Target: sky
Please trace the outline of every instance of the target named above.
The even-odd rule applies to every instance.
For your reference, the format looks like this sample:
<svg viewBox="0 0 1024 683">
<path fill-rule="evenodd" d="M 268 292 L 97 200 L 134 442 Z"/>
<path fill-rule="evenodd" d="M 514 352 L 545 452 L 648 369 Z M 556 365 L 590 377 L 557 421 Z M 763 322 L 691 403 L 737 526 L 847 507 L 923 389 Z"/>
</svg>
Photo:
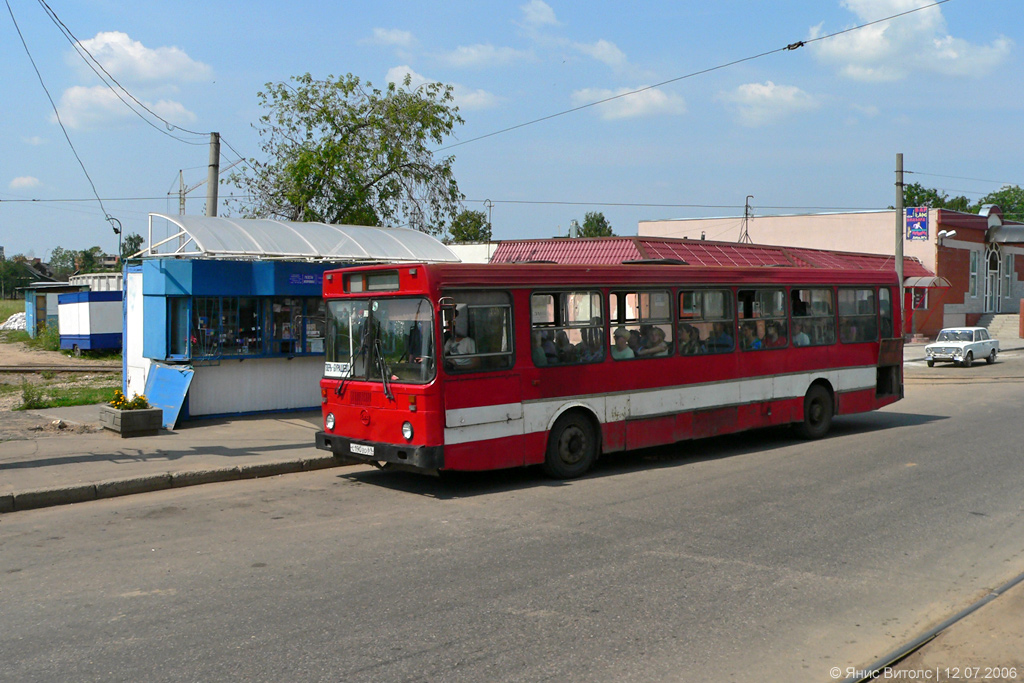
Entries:
<svg viewBox="0 0 1024 683">
<path fill-rule="evenodd" d="M 454 155 L 454 173 L 468 209 L 490 211 L 495 240 L 563 235 L 589 211 L 602 211 L 618 235 L 636 235 L 640 220 L 742 215 L 748 194 L 754 216 L 893 206 L 896 154 L 903 153 L 907 180 L 975 200 L 1007 184 L 1024 185 L 1024 59 L 1024 2 L 1020 0 L 955 0 L 830 38 L 819 38 L 929 4 L 934 0 L 706 0 L 567 3 L 551 0 L 342 3 L 308 2 L 228 2 L 84 0 L 7 0 L 0 23 L 0 240 L 6 252 L 48 259 L 52 248 L 117 250 L 118 241 L 105 215 L 116 217 L 126 232 L 147 236 L 149 212 L 179 213 L 179 172 L 187 189 L 186 213 L 200 215 L 205 211 L 209 131 L 222 134 L 222 168 L 242 157 L 261 159 L 258 94 L 266 85 L 309 72 L 316 78 L 352 73 L 380 88 L 409 74 L 414 86 L 432 80 L 452 85 L 464 122 L 436 155 Z M 90 71 L 51 17 L 46 7 L 133 97 L 188 134 L 134 114 Z M 581 106 L 644 87 L 643 92 L 562 114 Z M 221 213 L 233 188 L 221 185 Z M 47 90 L 67 133 L 59 126 Z"/>
</svg>

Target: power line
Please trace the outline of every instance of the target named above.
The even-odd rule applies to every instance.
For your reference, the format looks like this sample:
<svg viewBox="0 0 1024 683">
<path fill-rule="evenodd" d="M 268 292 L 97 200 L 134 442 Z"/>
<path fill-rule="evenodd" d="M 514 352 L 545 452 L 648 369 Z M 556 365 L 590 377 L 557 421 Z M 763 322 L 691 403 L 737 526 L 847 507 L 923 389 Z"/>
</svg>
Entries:
<svg viewBox="0 0 1024 683">
<path fill-rule="evenodd" d="M 613 202 L 601 201 L 594 202 L 568 201 L 520 200 L 498 200 L 490 200 L 496 204 L 552 205 L 581 206 L 628 207 L 651 208 L 680 208 L 743 209 L 746 205 L 714 204 L 646 203 Z M 885 207 L 838 207 L 816 206 L 759 206 L 758 209 L 787 210 L 849 211 L 864 211 L 881 210 Z M 463 201 L 471 203 L 481 203 L 488 200 L 467 199 Z"/>
<path fill-rule="evenodd" d="M 785 46 L 670 79 L 654 84 L 585 104 L 486 134 L 439 148 L 435 151 L 440 152 L 539 123 L 619 99 L 661 87 L 665 85 L 702 75 L 784 51 L 793 51 L 808 44 L 824 40 L 891 20 L 916 12 L 943 4 L 951 0 L 937 0 L 931 4 L 909 10 L 829 34 L 792 43 Z"/>
<path fill-rule="evenodd" d="M 137 98 L 114 78 L 103 66 L 84 46 L 81 42 L 68 28 L 44 0 L 37 0 L 51 20 L 69 43 L 86 64 L 129 110 L 149 125 L 159 132 L 183 143 L 193 145 L 201 145 L 206 143 L 186 140 L 162 129 L 129 104 L 121 94 L 121 91 L 137 105 L 154 117 L 164 123 L 168 130 L 176 129 L 191 134 L 200 136 L 209 134 L 192 131 L 172 123 L 155 112 Z M 106 81 L 107 77 L 116 85 L 117 90 Z"/>
<path fill-rule="evenodd" d="M 952 179 L 963 180 L 991 183 L 997 184 L 1001 186 L 1014 185 L 1019 185 L 1019 183 L 1013 183 L 1005 181 L 1001 181 L 968 177 L 935 174 L 923 172 L 905 171 L 906 174 L 912 174 L 933 177 Z"/>
<path fill-rule="evenodd" d="M 48 90 L 15 17 L 10 6 L 9 0 L 5 0 L 8 10 L 20 39 L 40 83 L 53 109 L 57 121 L 74 155 L 87 179 L 104 216 L 116 233 L 120 234 L 120 229 L 115 225 L 116 219 L 107 212 L 93 182 L 64 125 L 60 117 L 59 112 Z"/>
</svg>

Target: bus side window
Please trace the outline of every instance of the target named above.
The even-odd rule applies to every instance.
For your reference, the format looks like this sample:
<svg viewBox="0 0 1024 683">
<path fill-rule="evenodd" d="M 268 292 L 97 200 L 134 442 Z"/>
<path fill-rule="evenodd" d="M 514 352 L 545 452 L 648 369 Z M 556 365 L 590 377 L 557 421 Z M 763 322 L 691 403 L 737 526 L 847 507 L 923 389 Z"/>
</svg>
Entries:
<svg viewBox="0 0 1024 683">
<path fill-rule="evenodd" d="M 511 296 L 503 291 L 444 292 L 454 301 L 454 317 L 449 334 L 445 335 L 442 348 L 445 368 L 450 372 L 488 371 L 511 368 L 514 360 Z"/>
<path fill-rule="evenodd" d="M 734 348 L 733 327 L 734 321 L 731 292 L 727 290 L 680 290 L 679 295 L 679 331 L 678 336 L 679 354 L 684 355 L 699 355 L 731 352 Z"/>
<path fill-rule="evenodd" d="M 671 295 L 669 291 L 657 290 L 653 291 L 613 292 L 610 295 L 610 315 L 613 331 L 612 358 L 618 360 L 640 358 L 663 357 L 673 354 L 673 320 L 671 302 Z M 624 340 L 616 343 L 616 339 Z"/>
<path fill-rule="evenodd" d="M 838 293 L 838 301 L 840 332 L 840 340 L 845 343 L 852 343 L 874 341 L 878 339 L 877 313 L 874 289 L 864 288 L 839 288 Z"/>
<path fill-rule="evenodd" d="M 604 323 L 601 294 L 596 291 L 572 291 L 570 292 L 534 293 L 531 297 L 531 357 L 535 366 L 544 367 L 590 363 L 603 361 L 605 352 L 604 337 Z"/>
<path fill-rule="evenodd" d="M 833 303 L 833 291 L 829 288 L 793 288 L 790 293 L 792 309 L 791 343 L 797 347 L 827 345 L 835 344 L 835 311 Z"/>
</svg>

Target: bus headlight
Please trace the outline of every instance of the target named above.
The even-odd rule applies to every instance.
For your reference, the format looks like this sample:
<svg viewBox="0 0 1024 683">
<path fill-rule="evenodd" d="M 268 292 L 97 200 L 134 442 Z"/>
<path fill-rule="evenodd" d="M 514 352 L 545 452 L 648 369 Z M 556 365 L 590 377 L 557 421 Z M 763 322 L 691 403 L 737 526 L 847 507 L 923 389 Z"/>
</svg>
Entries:
<svg viewBox="0 0 1024 683">
<path fill-rule="evenodd" d="M 411 441 L 413 437 L 413 427 L 410 422 L 404 422 L 402 426 L 402 433 L 404 437 L 407 441 Z"/>
<path fill-rule="evenodd" d="M 325 420 L 325 424 L 327 429 L 333 431 L 335 424 L 335 417 L 332 413 L 328 413 Z"/>
</svg>

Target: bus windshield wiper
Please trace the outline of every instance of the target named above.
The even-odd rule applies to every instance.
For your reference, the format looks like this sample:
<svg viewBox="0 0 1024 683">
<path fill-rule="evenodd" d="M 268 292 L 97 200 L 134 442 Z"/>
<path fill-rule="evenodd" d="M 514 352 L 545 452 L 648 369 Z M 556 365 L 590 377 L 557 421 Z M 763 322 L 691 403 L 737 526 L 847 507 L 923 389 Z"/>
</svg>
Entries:
<svg viewBox="0 0 1024 683">
<path fill-rule="evenodd" d="M 384 393 L 387 399 L 394 400 L 390 385 L 390 372 L 384 357 L 382 343 L 379 338 L 375 340 L 373 347 L 374 358 L 381 376 Z"/>
</svg>

